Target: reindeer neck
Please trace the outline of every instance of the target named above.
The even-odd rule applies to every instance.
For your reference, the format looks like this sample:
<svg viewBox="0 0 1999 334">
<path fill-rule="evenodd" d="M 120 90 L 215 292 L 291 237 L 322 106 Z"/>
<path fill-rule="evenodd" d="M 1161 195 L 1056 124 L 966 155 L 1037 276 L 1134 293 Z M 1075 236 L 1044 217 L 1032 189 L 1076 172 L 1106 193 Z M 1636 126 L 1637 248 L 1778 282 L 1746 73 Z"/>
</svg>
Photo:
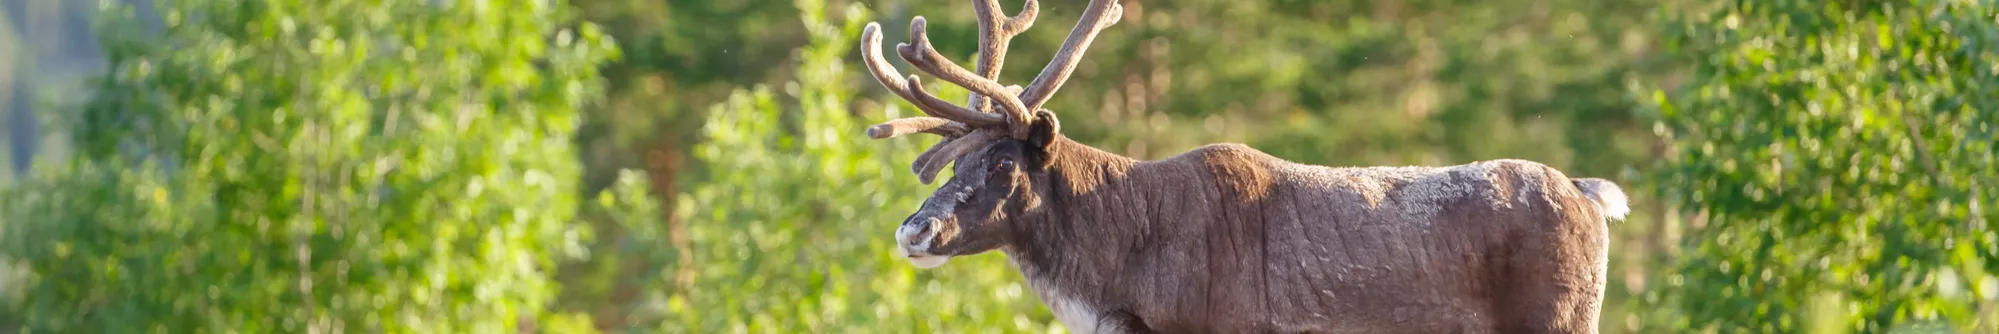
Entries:
<svg viewBox="0 0 1999 334">
<path fill-rule="evenodd" d="M 1101 188 L 1118 186 L 1118 182 L 1126 181 L 1137 162 L 1136 160 L 1089 146 L 1059 136 L 1046 149 L 1053 164 L 1050 168 L 1052 179 L 1057 194 L 1072 196 L 1086 196 Z"/>
<path fill-rule="evenodd" d="M 1118 274 L 1128 252 L 1140 239 L 1149 219 L 1141 208 L 1151 207 L 1146 196 L 1135 183 L 1146 182 L 1139 174 L 1138 161 L 1059 137 L 1046 148 L 1052 160 L 1047 184 L 1037 185 L 1050 188 L 1037 207 L 1019 217 L 1016 226 L 1023 228 L 1016 243 L 1004 250 L 1045 299 L 1049 293 L 1069 295 L 1063 298 L 1091 298 L 1073 295 L 1079 293 L 1096 293 L 1094 285 Z"/>
</svg>

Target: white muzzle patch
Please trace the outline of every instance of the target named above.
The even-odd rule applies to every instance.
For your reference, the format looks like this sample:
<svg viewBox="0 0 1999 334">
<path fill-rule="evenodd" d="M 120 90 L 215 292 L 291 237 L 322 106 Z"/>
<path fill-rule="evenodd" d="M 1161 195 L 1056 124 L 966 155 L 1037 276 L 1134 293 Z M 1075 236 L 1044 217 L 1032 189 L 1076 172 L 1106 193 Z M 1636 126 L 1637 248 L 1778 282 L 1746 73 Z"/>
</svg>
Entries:
<svg viewBox="0 0 1999 334">
<path fill-rule="evenodd" d="M 921 269 L 928 269 L 940 266 L 949 260 L 950 256 L 931 255 L 927 252 L 935 238 L 935 232 L 919 236 L 915 234 L 921 232 L 922 228 L 914 228 L 910 225 L 903 225 L 897 229 L 894 248 L 897 256 L 908 258 L 912 265 Z M 919 240 L 912 240 L 916 238 L 922 238 Z"/>
<path fill-rule="evenodd" d="M 904 257 L 908 259 L 913 266 L 922 269 L 930 269 L 940 266 L 949 260 L 951 256 L 921 255 L 912 255 L 910 247 L 903 244 L 898 244 L 894 249 L 897 257 Z"/>
</svg>

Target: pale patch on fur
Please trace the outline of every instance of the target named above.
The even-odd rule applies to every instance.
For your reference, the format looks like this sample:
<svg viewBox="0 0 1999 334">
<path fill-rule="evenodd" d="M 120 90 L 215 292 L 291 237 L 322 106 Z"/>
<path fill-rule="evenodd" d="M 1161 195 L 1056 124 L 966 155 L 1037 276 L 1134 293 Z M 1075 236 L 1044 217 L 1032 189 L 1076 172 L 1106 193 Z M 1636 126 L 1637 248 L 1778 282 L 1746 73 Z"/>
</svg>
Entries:
<svg viewBox="0 0 1999 334">
<path fill-rule="evenodd" d="M 1436 168 L 1424 167 L 1379 167 L 1339 168 L 1284 162 L 1275 168 L 1293 184 L 1302 188 L 1328 192 L 1351 192 L 1358 195 L 1367 202 L 1370 209 L 1379 207 L 1396 185 L 1425 174 L 1435 172 Z"/>
<path fill-rule="evenodd" d="M 1048 303 L 1057 320 L 1071 333 L 1086 334 L 1096 333 L 1101 323 L 1101 317 L 1088 305 L 1066 297 L 1057 297 Z"/>
<path fill-rule="evenodd" d="M 1420 224 L 1429 224 L 1452 199 L 1485 197 L 1490 201 L 1497 201 L 1497 197 L 1489 194 L 1481 194 L 1481 188 L 1476 185 L 1458 181 L 1452 174 L 1453 169 L 1469 169 L 1474 173 L 1484 173 L 1491 168 L 1485 164 L 1476 164 L 1447 169 L 1441 169 L 1423 175 L 1395 190 L 1405 199 L 1400 208 L 1402 217 L 1407 217 Z"/>
<path fill-rule="evenodd" d="M 1630 212 L 1628 196 L 1614 183 L 1603 179 L 1585 178 L 1575 180 L 1576 187 L 1587 197 L 1598 206 L 1605 218 L 1623 221 Z"/>
<path fill-rule="evenodd" d="M 1429 223 L 1453 200 L 1461 198 L 1484 197 L 1495 206 L 1508 206 L 1499 197 L 1479 185 L 1459 182 L 1453 174 L 1463 172 L 1490 175 L 1497 164 L 1489 161 L 1465 165 L 1444 167 L 1410 166 L 1388 167 L 1359 167 L 1339 168 L 1299 164 L 1283 164 L 1284 174 L 1292 176 L 1290 180 L 1309 189 L 1325 191 L 1351 192 L 1366 200 L 1370 209 L 1381 209 L 1385 205 L 1410 221 L 1425 224 Z M 1390 194 L 1398 195 L 1396 201 L 1386 202 Z M 1530 180 L 1530 184 L 1539 184 Z"/>
<path fill-rule="evenodd" d="M 1097 333 L 1102 325 L 1102 317 L 1096 308 L 1064 293 L 1050 284 L 1044 283 L 1042 279 L 1030 278 L 1030 284 L 1062 325 L 1069 333 L 1086 334 Z"/>
<path fill-rule="evenodd" d="M 1378 180 L 1367 178 L 1356 178 L 1351 185 L 1355 192 L 1359 194 L 1367 203 L 1367 208 L 1372 209 L 1379 208 L 1386 196 L 1386 190 L 1390 186 Z"/>
<path fill-rule="evenodd" d="M 1521 184 L 1515 187 L 1514 202 L 1525 204 L 1534 199 L 1538 190 L 1536 189 L 1544 183 L 1537 178 L 1529 176 L 1524 176 L 1520 178 Z"/>
<path fill-rule="evenodd" d="M 1490 161 L 1490 163 L 1506 162 L 1521 167 L 1530 167 L 1515 171 L 1519 174 L 1514 187 L 1513 202 L 1524 205 L 1537 198 L 1542 198 L 1541 190 L 1546 188 L 1546 181 L 1540 169 L 1531 167 L 1546 168 L 1541 165 L 1530 161 L 1507 159 Z M 1561 203 L 1554 201 L 1548 201 L 1550 205 L 1559 209 Z"/>
<path fill-rule="evenodd" d="M 1069 295 L 1062 288 L 1058 287 L 1060 283 L 1047 277 L 1032 265 L 1021 261 L 1021 256 L 1008 250 L 1009 261 L 1023 273 L 1030 287 L 1049 309 L 1068 332 L 1081 334 L 1098 333 L 1103 323 L 1100 308 L 1086 303 L 1082 300 Z"/>
<path fill-rule="evenodd" d="M 1488 202 L 1497 208 L 1509 209 L 1513 207 L 1514 202 L 1519 201 L 1518 196 L 1502 196 L 1503 192 L 1514 189 L 1508 189 L 1501 184 L 1508 184 L 1511 182 L 1502 183 L 1498 171 L 1492 168 L 1482 168 L 1480 174 L 1486 179 L 1484 180 L 1494 188 L 1487 195 Z"/>
</svg>

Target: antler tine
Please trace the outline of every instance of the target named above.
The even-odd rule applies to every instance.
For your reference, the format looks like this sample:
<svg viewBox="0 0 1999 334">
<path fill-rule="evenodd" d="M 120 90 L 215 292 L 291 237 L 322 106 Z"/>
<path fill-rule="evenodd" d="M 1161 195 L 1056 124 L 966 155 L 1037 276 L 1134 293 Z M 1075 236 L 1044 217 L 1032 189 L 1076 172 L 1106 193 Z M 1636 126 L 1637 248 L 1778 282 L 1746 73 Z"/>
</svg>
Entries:
<svg viewBox="0 0 1999 334">
<path fill-rule="evenodd" d="M 1099 32 L 1121 20 L 1123 8 L 1116 0 L 1093 0 L 1055 56 L 1019 98 L 1029 110 L 1039 110 L 1054 92 L 1058 90 L 1070 76 L 1090 44 Z"/>
<path fill-rule="evenodd" d="M 950 138 L 937 144 L 930 150 L 919 156 L 912 166 L 922 184 L 930 184 L 938 173 L 947 165 L 968 153 L 992 142 L 1000 137 L 999 129 L 988 129 L 975 130 L 961 137 Z"/>
<path fill-rule="evenodd" d="M 937 160 L 937 155 L 950 148 L 952 143 L 964 137 L 946 137 L 919 154 L 911 163 L 911 171 L 918 176 L 920 182 L 926 185 L 931 184 L 934 180 L 935 174 L 934 172 L 926 174 L 926 171 L 937 170 L 941 170 L 941 166 L 933 166 L 933 162 Z"/>
<path fill-rule="evenodd" d="M 988 80 L 998 80 L 1011 39 L 1030 28 L 1038 15 L 1038 0 L 1027 0 L 1020 14 L 1010 17 L 1003 16 L 998 0 L 974 0 L 974 8 L 979 21 L 978 25 L 980 32 L 980 50 L 974 71 Z M 967 106 L 973 109 L 991 111 L 990 103 L 980 95 L 973 93 Z"/>
<path fill-rule="evenodd" d="M 910 102 L 926 114 L 938 118 L 960 122 L 965 125 L 978 126 L 1002 124 L 1008 121 L 999 115 L 981 112 L 954 105 L 922 90 L 919 82 L 913 74 L 906 79 L 887 62 L 880 52 L 881 30 L 879 24 L 870 23 L 864 27 L 862 44 L 864 62 L 877 81 L 896 95 Z M 916 132 L 943 133 L 910 127 L 908 131 L 897 132 L 893 131 L 885 132 L 887 137 Z M 901 125 L 893 125 L 889 127 L 906 127 L 918 125 L 942 126 L 942 123 L 930 122 L 920 122 Z M 872 138 L 876 132 L 872 126 L 869 131 Z M 951 130 L 960 133 L 964 132 Z"/>
<path fill-rule="evenodd" d="M 917 44 L 900 43 L 897 48 L 900 56 L 919 70 L 932 74 L 943 80 L 966 88 L 976 94 L 982 95 L 1001 104 L 1001 109 L 1008 120 L 1015 138 L 1026 138 L 1032 114 L 1018 98 L 995 80 L 988 79 L 963 68 L 937 52 L 927 38 L 926 19 L 919 16 L 913 19 L 911 25 L 911 40 Z"/>
<path fill-rule="evenodd" d="M 889 138 L 911 133 L 922 132 L 935 134 L 949 138 L 961 136 L 969 132 L 970 128 L 961 123 L 942 118 L 930 117 L 911 117 L 892 120 L 869 127 L 866 131 L 871 138 L 878 139 Z"/>
</svg>

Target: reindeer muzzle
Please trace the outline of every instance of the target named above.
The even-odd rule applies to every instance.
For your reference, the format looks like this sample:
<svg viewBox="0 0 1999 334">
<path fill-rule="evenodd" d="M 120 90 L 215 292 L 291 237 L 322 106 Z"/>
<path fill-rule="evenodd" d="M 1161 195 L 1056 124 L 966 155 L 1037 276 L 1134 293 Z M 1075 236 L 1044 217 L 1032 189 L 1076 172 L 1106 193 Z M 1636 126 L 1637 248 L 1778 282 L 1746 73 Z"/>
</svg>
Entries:
<svg viewBox="0 0 1999 334">
<path fill-rule="evenodd" d="M 896 251 L 899 256 L 907 257 L 915 267 L 926 269 L 933 268 L 941 265 L 948 260 L 949 256 L 934 255 L 930 251 L 935 244 L 937 236 L 937 228 L 942 222 L 938 215 L 925 212 L 920 212 L 905 221 L 896 231 Z"/>
</svg>

